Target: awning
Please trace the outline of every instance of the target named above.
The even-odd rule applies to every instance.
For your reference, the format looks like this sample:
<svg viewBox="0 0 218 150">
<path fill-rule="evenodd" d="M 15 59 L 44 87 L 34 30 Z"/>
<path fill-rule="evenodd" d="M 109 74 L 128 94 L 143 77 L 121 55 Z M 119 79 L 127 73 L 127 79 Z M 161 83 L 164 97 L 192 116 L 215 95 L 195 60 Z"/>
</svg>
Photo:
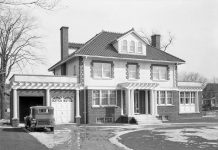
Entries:
<svg viewBox="0 0 218 150">
<path fill-rule="evenodd" d="M 44 82 L 19 82 L 15 81 L 11 83 L 11 88 L 14 89 L 78 89 L 80 88 L 80 84 L 76 83 L 71 83 L 55 82 L 46 82 L 48 83 Z"/>
<path fill-rule="evenodd" d="M 127 82 L 125 83 L 120 83 L 118 86 L 122 88 L 129 89 L 153 89 L 155 88 L 160 84 L 156 83 L 145 83 L 131 82 Z"/>
</svg>

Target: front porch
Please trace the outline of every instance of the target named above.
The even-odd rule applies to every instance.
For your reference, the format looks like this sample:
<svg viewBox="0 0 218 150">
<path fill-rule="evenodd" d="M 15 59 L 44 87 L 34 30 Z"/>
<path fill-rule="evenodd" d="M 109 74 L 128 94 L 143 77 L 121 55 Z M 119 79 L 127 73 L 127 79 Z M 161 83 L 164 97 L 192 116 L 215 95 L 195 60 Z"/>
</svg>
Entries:
<svg viewBox="0 0 218 150">
<path fill-rule="evenodd" d="M 157 120 L 156 115 L 157 117 L 157 101 L 156 94 L 154 88 L 158 86 L 158 84 L 154 83 L 124 83 L 119 85 L 121 88 L 121 116 L 125 116 L 129 118 L 128 120 L 132 118 L 134 118 L 135 119 L 137 123 L 144 123 L 150 120 L 150 123 L 153 119 L 155 121 Z"/>
</svg>

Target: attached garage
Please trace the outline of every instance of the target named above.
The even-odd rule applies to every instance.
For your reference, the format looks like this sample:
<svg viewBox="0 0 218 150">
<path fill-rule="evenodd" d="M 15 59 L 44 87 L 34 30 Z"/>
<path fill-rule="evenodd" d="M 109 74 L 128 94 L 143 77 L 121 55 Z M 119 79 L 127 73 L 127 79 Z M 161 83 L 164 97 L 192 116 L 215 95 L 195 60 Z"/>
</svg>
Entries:
<svg viewBox="0 0 218 150">
<path fill-rule="evenodd" d="M 54 76 L 44 75 L 15 75 L 10 79 L 11 89 L 11 109 L 10 116 L 12 123 L 16 124 L 18 122 L 23 122 L 25 116 L 29 115 L 29 108 L 32 106 L 54 106 L 54 115 L 56 124 L 65 123 L 73 123 L 75 122 L 80 123 L 80 101 L 84 101 L 78 97 L 80 96 L 81 85 L 77 83 L 77 78 L 71 77 Z"/>
<path fill-rule="evenodd" d="M 43 104 L 43 97 L 38 96 L 36 97 L 31 97 L 27 96 L 23 97 L 25 96 L 20 96 L 19 99 L 19 111 L 20 109 L 19 118 L 20 122 L 23 122 L 24 121 L 24 117 L 30 114 L 30 107 L 35 106 L 42 106 Z"/>
<path fill-rule="evenodd" d="M 71 90 L 51 90 L 51 106 L 54 107 L 54 111 L 55 121 L 57 124 L 64 123 L 73 123 L 74 121 L 75 116 L 74 115 L 75 91 Z"/>
</svg>

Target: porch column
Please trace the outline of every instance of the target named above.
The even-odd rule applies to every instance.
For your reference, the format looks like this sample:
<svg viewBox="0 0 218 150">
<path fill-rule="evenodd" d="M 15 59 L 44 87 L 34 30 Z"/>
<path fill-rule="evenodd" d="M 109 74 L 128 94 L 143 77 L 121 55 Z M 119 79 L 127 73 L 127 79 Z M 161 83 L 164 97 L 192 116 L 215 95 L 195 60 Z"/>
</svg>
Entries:
<svg viewBox="0 0 218 150">
<path fill-rule="evenodd" d="M 50 106 L 51 105 L 50 94 L 50 89 L 46 89 L 46 106 Z"/>
<path fill-rule="evenodd" d="M 125 90 L 126 98 L 126 112 L 127 116 L 130 116 L 130 90 L 128 89 Z"/>
<path fill-rule="evenodd" d="M 18 119 L 18 104 L 17 93 L 17 89 L 13 89 L 13 119 Z"/>
<path fill-rule="evenodd" d="M 150 90 L 150 107 L 149 105 L 150 109 L 150 114 L 153 115 L 154 109 L 154 105 L 153 100 L 154 102 L 153 98 L 154 100 L 153 90 Z"/>
<path fill-rule="evenodd" d="M 80 120 L 81 116 L 80 115 L 80 111 L 79 98 L 79 89 L 76 89 L 76 114 L 75 119 L 76 117 L 76 123 L 79 124 L 80 124 Z"/>
<path fill-rule="evenodd" d="M 198 92 L 197 90 L 196 95 L 195 108 L 197 109 L 194 111 L 198 113 L 199 111 L 199 97 Z"/>
<path fill-rule="evenodd" d="M 152 93 L 153 97 L 152 95 L 153 105 L 153 115 L 157 116 L 157 102 L 156 91 L 152 90 Z"/>
<path fill-rule="evenodd" d="M 145 114 L 148 114 L 148 90 L 145 90 L 145 95 L 146 93 L 145 98 L 145 107 L 146 109 Z"/>
<path fill-rule="evenodd" d="M 130 105 L 131 106 L 130 109 L 130 113 L 133 117 L 134 113 L 134 89 L 129 91 L 131 91 Z"/>
<path fill-rule="evenodd" d="M 123 90 L 121 88 L 121 115 L 123 115 L 123 107 L 124 109 L 123 104 Z"/>
</svg>

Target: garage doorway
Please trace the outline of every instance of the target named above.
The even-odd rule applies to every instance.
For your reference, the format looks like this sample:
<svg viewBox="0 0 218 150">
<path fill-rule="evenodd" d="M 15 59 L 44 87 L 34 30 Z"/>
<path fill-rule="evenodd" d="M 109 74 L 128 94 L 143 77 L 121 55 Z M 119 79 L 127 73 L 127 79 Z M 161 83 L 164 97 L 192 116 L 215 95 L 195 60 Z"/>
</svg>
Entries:
<svg viewBox="0 0 218 150">
<path fill-rule="evenodd" d="M 41 97 L 34 97 L 20 96 L 19 99 L 19 116 L 20 122 L 24 122 L 24 117 L 30 114 L 30 107 L 33 106 L 43 106 L 43 96 Z"/>
</svg>

